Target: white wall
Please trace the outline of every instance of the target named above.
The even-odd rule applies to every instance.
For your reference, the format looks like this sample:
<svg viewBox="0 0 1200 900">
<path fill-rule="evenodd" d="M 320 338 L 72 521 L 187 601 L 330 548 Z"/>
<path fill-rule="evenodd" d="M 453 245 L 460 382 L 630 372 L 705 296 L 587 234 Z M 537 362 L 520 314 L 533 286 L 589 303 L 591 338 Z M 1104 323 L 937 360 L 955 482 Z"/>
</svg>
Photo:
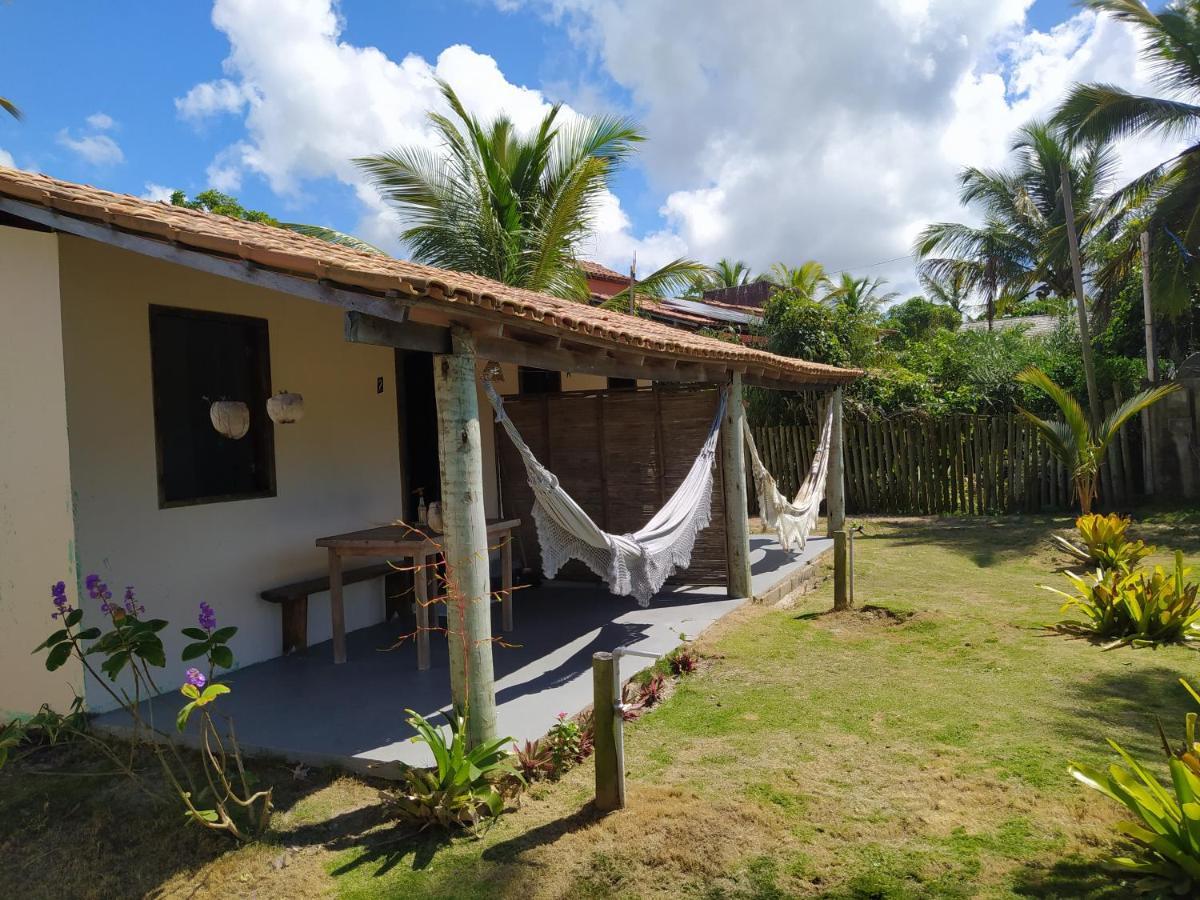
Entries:
<svg viewBox="0 0 1200 900">
<path fill-rule="evenodd" d="M 75 597 L 74 541 L 59 296 L 58 244 L 55 235 L 0 226 L 0 721 L 13 713 L 33 713 L 44 701 L 63 711 L 81 685 L 81 670 L 74 662 L 52 674 L 45 670 L 42 656 L 30 652 L 58 626 L 51 619 L 50 584 L 63 579 L 69 586 L 68 595 Z"/>
<path fill-rule="evenodd" d="M 193 623 L 202 599 L 215 607 L 220 622 L 240 627 L 232 646 L 241 665 L 280 655 L 280 608 L 257 597 L 259 590 L 322 573 L 327 565 L 325 552 L 313 546 L 317 537 L 390 522 L 401 514 L 400 477 L 393 350 L 344 342 L 342 310 L 201 273 L 65 235 L 60 246 L 71 478 L 77 497 L 76 528 L 80 571 L 100 573 L 115 592 L 134 584 L 150 615 L 169 619 L 166 682 L 177 686 L 185 666 L 176 662 L 183 643 L 177 629 Z M 158 509 L 148 310 L 151 304 L 236 313 L 269 320 L 272 388 L 300 392 L 305 398 L 306 417 L 297 424 L 275 427 L 277 497 Z M 346 588 L 347 629 L 358 628 L 383 619 L 383 591 L 379 580 Z M 327 593 L 310 599 L 309 644 L 329 638 L 330 629 Z M 88 691 L 89 704 L 102 709 L 102 691 Z M 376 377 L 384 378 L 385 392 L 376 394 Z"/>
</svg>

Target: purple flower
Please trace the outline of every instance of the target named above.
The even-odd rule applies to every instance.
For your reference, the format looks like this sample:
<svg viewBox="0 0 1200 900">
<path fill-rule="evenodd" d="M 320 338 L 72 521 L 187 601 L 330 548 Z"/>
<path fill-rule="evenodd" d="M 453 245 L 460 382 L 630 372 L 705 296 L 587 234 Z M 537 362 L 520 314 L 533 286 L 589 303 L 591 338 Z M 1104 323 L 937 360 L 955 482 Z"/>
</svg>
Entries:
<svg viewBox="0 0 1200 900">
<path fill-rule="evenodd" d="M 60 581 L 51 586 L 51 592 L 52 600 L 56 610 L 52 615 L 52 619 L 64 618 L 72 609 L 66 595 L 66 587 L 65 582 Z"/>
<path fill-rule="evenodd" d="M 214 610 L 205 602 L 201 601 L 200 606 L 200 611 L 198 619 L 199 626 L 209 633 L 215 629 L 217 622 L 216 616 Z"/>
<path fill-rule="evenodd" d="M 207 680 L 203 673 L 194 667 L 188 669 L 185 674 L 186 682 L 198 689 L 202 689 L 205 685 Z"/>
<path fill-rule="evenodd" d="M 110 614 L 118 608 L 114 605 L 110 605 L 108 601 L 112 600 L 112 594 L 108 587 L 97 574 L 89 574 L 85 580 L 85 586 L 91 599 L 102 601 L 100 607 L 101 613 Z"/>
<path fill-rule="evenodd" d="M 131 586 L 127 586 L 124 593 L 124 603 L 125 611 L 130 615 L 135 615 L 145 612 L 145 607 L 136 603 L 134 588 Z"/>
</svg>

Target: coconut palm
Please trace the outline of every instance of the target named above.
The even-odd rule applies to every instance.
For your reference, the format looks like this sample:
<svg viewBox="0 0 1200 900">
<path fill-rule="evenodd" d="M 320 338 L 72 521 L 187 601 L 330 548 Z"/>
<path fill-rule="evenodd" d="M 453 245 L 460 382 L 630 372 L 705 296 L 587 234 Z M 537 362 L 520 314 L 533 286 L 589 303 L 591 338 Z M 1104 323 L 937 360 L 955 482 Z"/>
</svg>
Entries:
<svg viewBox="0 0 1200 900">
<path fill-rule="evenodd" d="M 796 267 L 791 267 L 781 263 L 774 264 L 765 279 L 772 284 L 780 288 L 789 290 L 801 297 L 814 301 L 821 299 L 820 294 L 829 284 L 829 278 L 822 264 L 809 260 Z"/>
<path fill-rule="evenodd" d="M 1082 4 L 1098 12 L 1106 13 L 1136 29 L 1144 39 L 1143 55 L 1163 96 L 1137 95 L 1110 84 L 1077 84 L 1059 107 L 1054 120 L 1073 140 L 1110 141 L 1132 136 L 1153 135 L 1168 139 L 1186 138 L 1189 144 L 1183 151 L 1139 176 L 1118 195 L 1126 202 L 1147 201 L 1149 216 L 1136 227 L 1150 230 L 1156 241 L 1152 296 L 1163 311 L 1174 314 L 1187 308 L 1195 282 L 1195 273 L 1189 269 L 1191 251 L 1200 241 L 1200 0 L 1182 0 L 1154 13 L 1138 0 L 1081 0 Z M 1128 264 L 1136 252 L 1136 241 L 1129 240 L 1126 253 L 1115 262 Z"/>
<path fill-rule="evenodd" d="M 883 305 L 899 296 L 896 292 L 886 292 L 882 290 L 887 281 L 881 278 L 855 277 L 849 273 L 842 273 L 838 282 L 829 290 L 823 299 L 833 307 L 851 315 L 872 319 L 878 316 Z"/>
<path fill-rule="evenodd" d="M 438 82 L 450 114 L 431 112 L 427 117 L 443 145 L 441 152 L 414 145 L 355 160 L 383 196 L 395 205 L 409 226 L 401 234 L 416 260 L 443 268 L 479 274 L 518 287 L 586 300 L 586 278 L 575 262 L 582 242 L 590 235 L 597 204 L 612 176 L 644 136 L 629 119 L 607 116 L 560 122 L 561 105 L 552 106 L 532 133 L 522 135 L 504 114 L 485 124 L 469 113 L 446 82 Z"/>
<path fill-rule="evenodd" d="M 685 294 L 694 288 L 697 283 L 707 277 L 711 270 L 699 262 L 678 257 L 635 283 L 633 294 L 640 300 L 648 300 L 654 302 L 670 296 Z M 607 299 L 600 305 L 604 308 L 619 311 L 630 311 L 641 314 L 640 306 L 631 309 L 630 298 L 631 290 L 627 287 Z"/>
<path fill-rule="evenodd" d="M 949 307 L 963 317 L 971 295 L 971 287 L 965 271 L 960 268 L 951 271 L 940 277 L 932 277 L 927 274 L 921 274 L 919 278 L 926 295 L 931 302 Z"/>
<path fill-rule="evenodd" d="M 1034 425 L 1046 439 L 1051 452 L 1071 473 L 1074 489 L 1084 515 L 1090 514 L 1096 496 L 1099 471 L 1108 447 L 1126 421 L 1179 388 L 1178 382 L 1145 390 L 1127 400 L 1111 413 L 1098 427 L 1094 428 L 1079 402 L 1037 367 L 1029 367 L 1016 376 L 1018 381 L 1038 388 L 1060 409 L 1062 420 L 1046 421 L 1018 405 L 1018 412 Z"/>
<path fill-rule="evenodd" d="M 937 223 L 927 227 L 919 236 L 915 246 L 920 274 L 936 280 L 960 278 L 975 292 L 983 293 L 989 325 L 1003 303 L 1018 301 L 1036 290 L 1041 295 L 1073 296 L 1074 291 L 1061 191 L 1061 172 L 1065 164 L 1071 176 L 1072 198 L 1082 257 L 1087 266 L 1094 247 L 1110 237 L 1125 207 L 1109 201 L 1105 192 L 1116 166 L 1116 156 L 1108 142 L 1072 143 L 1045 122 L 1034 121 L 1020 129 L 1011 147 L 1015 161 L 1010 169 L 993 171 L 969 167 L 960 172 L 960 202 L 981 212 L 984 224 Z"/>
<path fill-rule="evenodd" d="M 743 286 L 755 280 L 749 267 L 741 260 L 733 261 L 723 257 L 712 267 L 708 285 L 708 289 L 717 289 Z"/>
</svg>

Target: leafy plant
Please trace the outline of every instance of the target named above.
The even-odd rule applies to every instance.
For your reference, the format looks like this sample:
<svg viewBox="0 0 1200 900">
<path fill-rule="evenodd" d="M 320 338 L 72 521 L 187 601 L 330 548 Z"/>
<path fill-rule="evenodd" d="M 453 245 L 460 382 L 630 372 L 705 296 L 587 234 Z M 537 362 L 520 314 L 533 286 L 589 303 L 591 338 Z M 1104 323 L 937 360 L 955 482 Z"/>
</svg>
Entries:
<svg viewBox="0 0 1200 900">
<path fill-rule="evenodd" d="M 644 708 L 658 704 L 664 697 L 667 685 L 666 677 L 661 673 L 653 673 L 647 681 L 641 685 L 638 694 L 637 701 L 638 705 Z"/>
<path fill-rule="evenodd" d="M 692 648 L 685 646 L 680 646 L 667 655 L 667 662 L 673 675 L 680 676 L 693 673 L 699 665 L 699 656 Z"/>
<path fill-rule="evenodd" d="M 435 825 L 447 829 L 463 827 L 473 829 L 485 818 L 495 818 L 503 811 L 504 801 L 499 785 L 503 780 L 514 778 L 524 784 L 524 776 L 517 770 L 513 757 L 503 748 L 513 740 L 509 736 L 467 749 L 466 721 L 461 715 L 447 716 L 449 737 L 414 710 L 408 709 L 408 723 L 418 732 L 411 741 L 425 744 L 434 756 L 434 769 L 410 768 L 404 771 L 399 789 L 385 793 L 385 798 L 400 817 L 416 824 L 422 829 Z"/>
<path fill-rule="evenodd" d="M 1200 745 L 1196 741 L 1196 713 L 1188 713 L 1186 720 L 1186 739 L 1182 748 L 1173 751 L 1160 727 L 1170 775 L 1169 789 L 1113 740 L 1107 741 L 1126 764 L 1111 764 L 1106 772 L 1076 763 L 1070 764 L 1069 773 L 1083 784 L 1122 804 L 1136 816 L 1138 821 L 1119 822 L 1116 828 L 1138 846 L 1141 858 L 1115 857 L 1110 861 L 1114 867 L 1138 878 L 1138 887 L 1145 892 L 1165 892 L 1179 896 L 1196 896 L 1200 889 Z M 1193 698 L 1200 702 L 1200 697 L 1186 681 L 1181 680 Z"/>
<path fill-rule="evenodd" d="M 549 730 L 545 739 L 550 750 L 554 764 L 555 772 L 560 775 L 583 758 L 582 728 L 579 723 L 568 718 L 566 712 L 561 712 L 557 715 L 555 724 Z"/>
<path fill-rule="evenodd" d="M 1131 519 L 1114 514 L 1089 514 L 1078 518 L 1075 524 L 1086 547 L 1082 548 L 1059 536 L 1053 534 L 1050 539 L 1059 547 L 1083 562 L 1092 562 L 1107 570 L 1116 570 L 1127 573 L 1136 569 L 1144 558 L 1154 553 L 1156 548 L 1145 544 L 1142 540 L 1134 542 L 1127 539 L 1126 534 Z"/>
<path fill-rule="evenodd" d="M 513 746 L 514 768 L 528 783 L 551 777 L 554 773 L 554 761 L 550 748 L 544 738 L 533 741 L 526 741 L 523 746 L 515 744 Z"/>
<path fill-rule="evenodd" d="M 1183 566 L 1183 553 L 1177 550 L 1174 571 L 1170 573 L 1157 566 L 1151 574 L 1140 571 L 1126 573 L 1116 569 L 1097 571 L 1084 576 L 1065 573 L 1077 591 L 1074 595 L 1052 588 L 1045 588 L 1067 599 L 1060 611 L 1076 610 L 1084 615 L 1085 621 L 1071 620 L 1061 622 L 1056 626 L 1059 630 L 1111 641 L 1109 647 L 1127 644 L 1143 646 L 1200 639 L 1200 605 L 1197 601 L 1198 585 L 1186 581 L 1190 569 Z"/>
<path fill-rule="evenodd" d="M 1125 401 L 1095 429 L 1076 399 L 1035 366 L 1018 373 L 1017 380 L 1040 389 L 1057 405 L 1063 416 L 1062 420 L 1050 421 L 1042 419 L 1022 407 L 1018 407 L 1019 413 L 1032 423 L 1046 439 L 1051 453 L 1065 465 L 1072 475 L 1074 492 L 1080 503 L 1084 516 L 1090 514 L 1093 501 L 1096 497 L 1100 466 L 1109 445 L 1126 421 L 1181 387 L 1177 382 L 1145 390 Z"/>
<path fill-rule="evenodd" d="M 215 611 L 202 601 L 196 627 L 182 629 L 194 641 L 184 651 L 183 660 L 206 658 L 208 673 L 189 667 L 181 691 L 188 701 L 177 714 L 177 731 L 183 731 L 193 713 L 199 710 L 200 772 L 183 756 L 173 736 L 142 718 L 142 699 L 161 692 L 152 671 L 167 666 L 160 632 L 169 624 L 163 619 L 142 620 L 144 610 L 131 586 L 125 589 L 123 600 L 115 600 L 107 585 L 94 573 L 85 579 L 85 589 L 111 627 L 107 630 L 95 626 L 80 628 L 85 611 L 70 604 L 63 581 L 51 586 L 52 618 L 63 624 L 33 651 L 46 651 L 45 666 L 52 672 L 75 658 L 130 717 L 134 735 L 127 758 L 102 739 L 88 732 L 78 697 L 70 715 L 60 716 L 46 707 L 30 722 L 0 730 L 0 765 L 31 728 L 40 728 L 56 739 L 64 736 L 81 737 L 110 760 L 143 791 L 154 796 L 134 764 L 135 747 L 145 742 L 160 765 L 167 785 L 166 794 L 182 802 L 187 820 L 245 841 L 266 829 L 272 810 L 272 790 L 252 791 L 231 721 L 223 736 L 212 718 L 210 705 L 231 688 L 212 679 L 217 668 L 229 668 L 235 663 L 228 642 L 237 632 L 235 626 L 217 629 Z M 91 660 L 100 657 L 98 673 Z"/>
</svg>

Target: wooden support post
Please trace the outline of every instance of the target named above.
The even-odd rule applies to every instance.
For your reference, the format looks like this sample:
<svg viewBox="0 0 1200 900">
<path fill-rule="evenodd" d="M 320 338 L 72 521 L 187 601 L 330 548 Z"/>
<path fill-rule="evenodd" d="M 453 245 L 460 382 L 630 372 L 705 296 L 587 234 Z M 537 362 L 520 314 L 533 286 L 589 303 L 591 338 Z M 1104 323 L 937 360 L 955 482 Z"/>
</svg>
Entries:
<svg viewBox="0 0 1200 900">
<path fill-rule="evenodd" d="M 429 558 L 422 553 L 414 558 L 414 570 L 413 574 L 416 611 L 418 670 L 422 671 L 430 669 L 430 634 L 431 612 L 428 594 L 428 572 L 426 568 Z"/>
<path fill-rule="evenodd" d="M 731 383 L 720 440 L 720 455 L 724 493 L 724 506 L 726 541 L 727 591 L 731 598 L 750 598 L 753 593 L 751 576 L 747 497 L 745 471 L 744 412 L 740 374 L 734 373 Z"/>
<path fill-rule="evenodd" d="M 335 664 L 342 664 L 346 662 L 346 648 L 345 623 L 342 576 L 342 561 L 336 549 L 329 547 L 328 552 L 333 653 Z"/>
<path fill-rule="evenodd" d="M 829 402 L 833 403 L 833 416 L 826 490 L 827 516 L 827 532 L 832 537 L 836 531 L 843 529 L 845 521 L 844 452 L 842 387 L 833 391 Z"/>
<path fill-rule="evenodd" d="M 467 717 L 468 745 L 476 746 L 495 737 L 496 721 L 491 622 L 488 542 L 484 503 L 482 454 L 475 374 L 476 358 L 472 337 L 467 329 L 452 328 L 453 353 L 434 357 L 434 382 L 437 410 L 443 520 L 451 690 L 452 704 Z"/>
<path fill-rule="evenodd" d="M 593 657 L 593 679 L 594 693 L 593 716 L 595 778 L 595 805 L 598 810 L 606 812 L 624 808 L 624 774 L 621 770 L 621 756 L 617 743 L 620 738 L 616 718 L 617 691 L 614 655 L 609 652 L 594 652 Z"/>
<path fill-rule="evenodd" d="M 502 587 L 502 632 L 509 633 L 514 630 L 513 606 L 512 602 L 513 580 L 512 535 L 510 531 L 505 535 L 501 549 Z"/>
<path fill-rule="evenodd" d="M 848 537 L 846 529 L 838 529 L 833 533 L 834 547 L 834 610 L 845 610 L 850 608 L 848 589 Z"/>
</svg>

